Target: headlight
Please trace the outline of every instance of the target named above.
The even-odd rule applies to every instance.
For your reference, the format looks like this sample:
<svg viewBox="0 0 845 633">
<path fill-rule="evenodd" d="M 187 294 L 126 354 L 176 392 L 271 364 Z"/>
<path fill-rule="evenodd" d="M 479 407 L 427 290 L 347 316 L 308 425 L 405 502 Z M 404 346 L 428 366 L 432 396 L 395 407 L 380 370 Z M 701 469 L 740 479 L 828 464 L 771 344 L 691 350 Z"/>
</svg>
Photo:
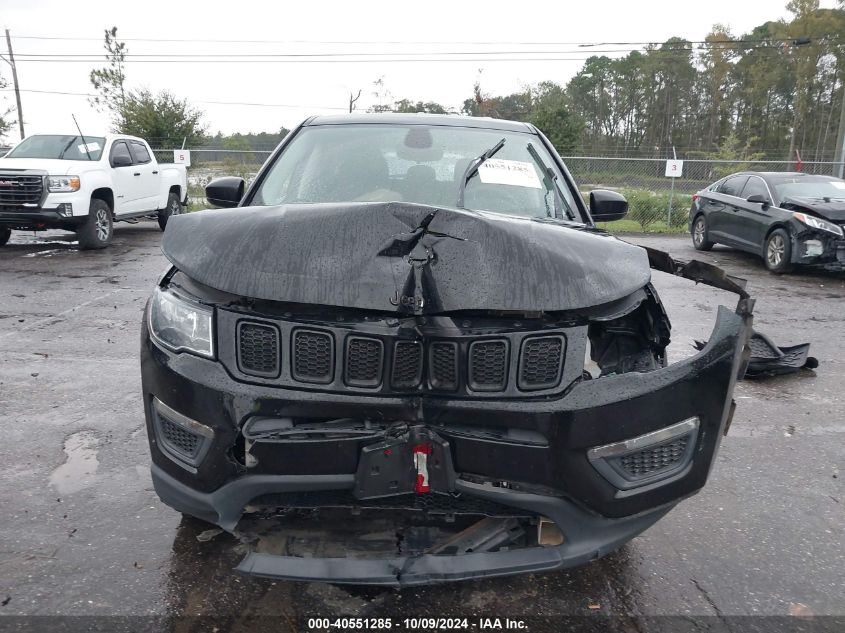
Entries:
<svg viewBox="0 0 845 633">
<path fill-rule="evenodd" d="M 157 287 L 152 298 L 149 319 L 150 331 L 154 339 L 172 351 L 186 351 L 211 358 L 213 357 L 213 312 L 211 308 L 179 298 L 172 292 Z"/>
<path fill-rule="evenodd" d="M 839 236 L 843 236 L 843 230 L 840 226 L 819 218 L 799 212 L 794 212 L 793 217 L 799 221 L 812 228 L 825 231 L 830 232 Z"/>
<path fill-rule="evenodd" d="M 80 178 L 77 176 L 48 176 L 48 188 L 49 192 L 57 193 L 62 192 L 73 192 L 79 190 L 80 186 Z"/>
</svg>

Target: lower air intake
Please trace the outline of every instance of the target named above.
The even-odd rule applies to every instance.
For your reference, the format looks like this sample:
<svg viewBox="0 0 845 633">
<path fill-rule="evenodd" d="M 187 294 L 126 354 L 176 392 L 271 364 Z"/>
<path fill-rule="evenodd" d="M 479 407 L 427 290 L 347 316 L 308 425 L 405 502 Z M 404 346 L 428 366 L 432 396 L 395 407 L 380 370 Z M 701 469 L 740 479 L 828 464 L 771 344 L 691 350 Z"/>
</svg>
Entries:
<svg viewBox="0 0 845 633">
<path fill-rule="evenodd" d="M 164 417 L 159 416 L 159 420 L 162 438 L 165 444 L 171 449 L 189 459 L 195 458 L 198 452 L 201 442 L 201 437 L 176 424 Z"/>
<path fill-rule="evenodd" d="M 640 477 L 657 473 L 672 468 L 684 458 L 689 437 L 682 437 L 672 441 L 620 457 L 620 466 L 633 477 Z"/>
</svg>

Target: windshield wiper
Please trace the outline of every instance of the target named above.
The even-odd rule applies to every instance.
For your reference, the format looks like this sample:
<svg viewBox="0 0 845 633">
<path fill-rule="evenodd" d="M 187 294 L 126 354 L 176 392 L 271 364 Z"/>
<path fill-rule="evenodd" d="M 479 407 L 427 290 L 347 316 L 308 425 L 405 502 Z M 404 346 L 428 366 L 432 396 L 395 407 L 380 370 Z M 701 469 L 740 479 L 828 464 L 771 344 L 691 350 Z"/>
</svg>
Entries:
<svg viewBox="0 0 845 633">
<path fill-rule="evenodd" d="M 547 189 L 553 191 L 554 195 L 554 208 L 556 217 L 563 217 L 565 204 L 567 218 L 571 220 L 576 220 L 574 212 L 565 200 L 559 184 L 557 175 L 552 168 L 546 165 L 542 160 L 539 154 L 533 144 L 529 142 L 527 148 L 530 155 L 543 174 L 543 182 Z"/>
<path fill-rule="evenodd" d="M 60 153 L 58 157 L 58 159 L 63 159 L 65 154 L 78 137 L 72 137 L 70 141 L 68 143 Z"/>
<path fill-rule="evenodd" d="M 476 174 L 483 163 L 494 155 L 504 146 L 506 139 L 502 138 L 498 143 L 473 160 L 468 166 L 464 173 L 460 184 L 457 204 L 457 208 L 464 208 L 464 198 L 466 186 L 471 178 Z"/>
</svg>

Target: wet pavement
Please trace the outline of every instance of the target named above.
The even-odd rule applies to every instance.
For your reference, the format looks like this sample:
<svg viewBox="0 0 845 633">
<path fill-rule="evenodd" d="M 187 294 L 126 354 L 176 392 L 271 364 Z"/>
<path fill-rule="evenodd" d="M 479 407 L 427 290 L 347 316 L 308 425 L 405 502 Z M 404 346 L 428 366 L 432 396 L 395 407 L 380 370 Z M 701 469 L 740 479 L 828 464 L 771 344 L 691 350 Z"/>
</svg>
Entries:
<svg viewBox="0 0 845 633">
<path fill-rule="evenodd" d="M 755 258 L 718 247 L 700 257 L 746 279 L 756 301 L 755 326 L 783 346 L 809 341 L 820 365 L 817 371 L 738 385 L 736 415 L 704 492 L 680 504 L 667 517 L 613 555 L 574 570 L 395 591 L 250 579 L 231 571 L 241 557 L 239 541 L 224 533 L 202 542 L 196 538 L 209 526 L 183 517 L 159 502 L 152 490 L 140 392 L 138 361 L 140 313 L 155 281 L 165 268 L 157 224 L 147 222 L 117 226 L 111 249 L 81 253 L 68 235 L 53 231 L 36 237 L 18 232 L 0 252 L 0 429 L 0 615 L 142 615 L 279 616 L 271 630 L 302 630 L 305 616 L 404 617 L 408 616 L 651 615 L 715 616 L 845 614 L 845 489 L 845 328 L 845 277 L 814 272 L 774 277 Z M 708 337 L 719 302 L 734 307 L 735 296 L 656 272 L 655 282 L 674 325 L 670 361 L 694 354 L 692 341 Z M 687 236 L 631 236 L 630 241 L 663 248 L 681 259 L 695 256 Z M 218 625 L 218 630 L 242 630 L 234 625 Z"/>
</svg>

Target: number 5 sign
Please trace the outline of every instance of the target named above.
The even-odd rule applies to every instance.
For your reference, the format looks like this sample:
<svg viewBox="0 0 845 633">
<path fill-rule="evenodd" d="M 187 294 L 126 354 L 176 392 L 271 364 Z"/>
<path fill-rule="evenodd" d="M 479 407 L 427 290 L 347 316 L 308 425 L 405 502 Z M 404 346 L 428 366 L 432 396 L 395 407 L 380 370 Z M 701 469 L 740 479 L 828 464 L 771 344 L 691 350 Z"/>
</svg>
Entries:
<svg viewBox="0 0 845 633">
<path fill-rule="evenodd" d="M 683 160 L 666 160 L 665 177 L 681 177 L 683 169 Z"/>
<path fill-rule="evenodd" d="M 174 150 L 174 157 L 173 162 L 176 164 L 182 164 L 188 167 L 191 165 L 190 150 Z"/>
</svg>

